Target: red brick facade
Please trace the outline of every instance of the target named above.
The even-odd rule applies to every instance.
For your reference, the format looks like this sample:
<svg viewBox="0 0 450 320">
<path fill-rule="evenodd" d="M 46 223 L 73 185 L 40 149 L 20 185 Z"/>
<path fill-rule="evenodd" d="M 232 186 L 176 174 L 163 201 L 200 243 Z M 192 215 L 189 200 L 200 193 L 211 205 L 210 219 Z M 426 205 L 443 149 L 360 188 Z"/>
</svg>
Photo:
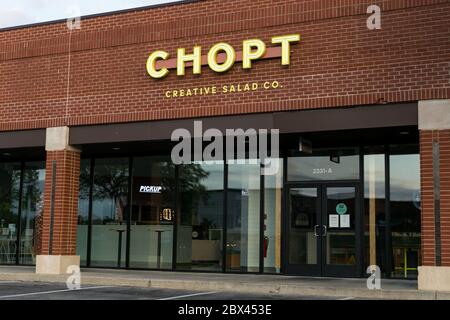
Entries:
<svg viewBox="0 0 450 320">
<path fill-rule="evenodd" d="M 370 16 L 365 12 L 372 1 L 258 1 L 257 7 L 254 2 L 209 0 L 82 20 L 81 30 L 76 30 L 70 35 L 65 22 L 15 30 L 0 32 L 0 110 L 1 114 L 0 131 L 57 126 L 147 120 L 342 106 L 431 99 L 450 97 L 449 71 L 450 39 L 450 4 L 447 0 L 379 1 L 382 11 L 382 30 L 367 30 L 366 19 Z M 292 61 L 290 67 L 281 67 L 278 59 L 256 62 L 251 70 L 242 70 L 238 63 L 228 73 L 217 75 L 205 67 L 201 76 L 178 77 L 173 73 L 161 81 L 149 77 L 145 69 L 146 58 L 151 51 L 164 49 L 174 56 L 177 47 L 185 47 L 189 53 L 194 45 L 201 45 L 205 51 L 214 43 L 225 41 L 239 49 L 242 40 L 253 37 L 260 38 L 269 44 L 270 36 L 299 32 L 303 40 L 292 48 Z M 180 99 L 168 99 L 164 97 L 164 89 L 195 87 L 214 84 L 239 83 L 278 79 L 283 89 Z M 71 52 L 69 69 L 69 38 Z"/>
<path fill-rule="evenodd" d="M 54 195 L 53 229 L 52 246 L 51 255 L 74 255 L 76 250 L 76 238 L 78 207 L 78 198 L 80 167 L 80 152 L 64 150 L 62 151 L 53 151 L 47 152 L 45 189 L 44 210 L 41 244 L 41 254 L 50 254 L 50 237 L 52 192 Z M 56 163 L 56 179 L 53 178 L 53 163 Z M 55 182 L 54 193 L 52 191 L 52 186 L 54 180 Z"/>
</svg>

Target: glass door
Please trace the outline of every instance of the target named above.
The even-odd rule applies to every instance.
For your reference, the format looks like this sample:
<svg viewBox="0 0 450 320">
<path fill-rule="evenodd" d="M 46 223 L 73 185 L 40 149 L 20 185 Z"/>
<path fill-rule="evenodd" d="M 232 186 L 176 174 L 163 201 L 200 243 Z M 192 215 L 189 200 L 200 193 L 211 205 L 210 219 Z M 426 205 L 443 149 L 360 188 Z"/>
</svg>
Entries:
<svg viewBox="0 0 450 320">
<path fill-rule="evenodd" d="M 287 188 L 286 206 L 287 212 L 285 224 L 285 250 L 284 265 L 286 274 L 317 276 L 355 277 L 361 272 L 358 267 L 360 263 L 360 251 L 359 232 L 360 220 L 358 198 L 358 188 L 356 183 L 331 183 L 329 184 L 314 184 L 294 185 Z"/>
<path fill-rule="evenodd" d="M 321 209 L 322 205 L 321 196 L 321 188 L 318 186 L 306 186 L 296 185 L 287 189 L 286 205 L 287 213 L 287 218 L 285 224 L 285 228 L 287 236 L 285 241 L 286 255 L 284 255 L 285 261 L 285 273 L 292 274 L 317 276 L 321 276 L 321 240 L 320 236 L 321 228 Z"/>
</svg>

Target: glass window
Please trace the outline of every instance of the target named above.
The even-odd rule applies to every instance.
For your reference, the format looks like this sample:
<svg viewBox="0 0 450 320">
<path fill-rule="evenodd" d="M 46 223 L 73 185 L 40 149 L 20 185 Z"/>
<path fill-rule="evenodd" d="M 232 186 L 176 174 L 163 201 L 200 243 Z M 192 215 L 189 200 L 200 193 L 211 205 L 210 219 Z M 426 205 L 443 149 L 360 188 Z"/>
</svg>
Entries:
<svg viewBox="0 0 450 320">
<path fill-rule="evenodd" d="M 20 187 L 21 166 L 20 163 L 0 163 L 0 264 L 16 264 L 16 253 L 18 221 L 19 193 Z"/>
<path fill-rule="evenodd" d="M 45 162 L 27 162 L 25 166 L 23 174 L 23 190 L 21 212 L 20 216 L 21 220 L 20 254 L 19 261 L 20 264 L 35 264 L 35 254 L 39 251 L 39 242 L 33 239 L 39 239 L 39 236 L 34 236 L 36 221 L 38 221 L 38 225 L 41 225 L 40 222 L 43 215 L 44 192 L 45 176 Z M 40 226 L 35 230 L 40 232 Z"/>
<path fill-rule="evenodd" d="M 154 156 L 152 157 L 138 157 L 133 159 L 132 207 L 130 234 L 130 267 L 141 268 L 172 269 L 173 243 L 173 225 L 175 221 L 174 201 L 175 187 L 175 167 L 170 163 L 170 158 L 163 156 Z"/>
<path fill-rule="evenodd" d="M 95 159 L 93 192 L 92 221 L 91 265 L 92 266 L 124 267 L 125 263 L 126 235 L 127 225 L 127 203 L 129 160 L 128 158 Z"/>
<path fill-rule="evenodd" d="M 271 273 L 281 273 L 281 208 L 283 179 L 283 159 L 275 159 L 278 163 L 278 172 L 274 175 L 268 175 L 264 176 L 264 182 L 265 186 L 264 195 L 264 257 L 264 272 Z"/>
<path fill-rule="evenodd" d="M 324 180 L 355 180 L 359 179 L 359 153 L 357 148 L 341 148 L 339 149 L 330 149 L 316 150 L 311 154 L 300 154 L 297 156 L 288 158 L 287 179 L 290 181 L 301 181 Z"/>
<path fill-rule="evenodd" d="M 85 266 L 87 262 L 88 231 L 89 219 L 89 203 L 90 189 L 92 181 L 91 176 L 91 159 L 82 159 L 80 163 L 80 184 L 79 189 L 78 212 L 77 241 L 77 255 L 80 255 L 80 262 L 82 266 Z"/>
<path fill-rule="evenodd" d="M 224 194 L 223 190 L 224 172 L 224 163 L 210 164 L 206 162 L 199 162 L 188 165 L 180 166 L 179 175 L 179 188 L 180 192 L 178 228 L 177 239 L 177 269 L 197 270 L 208 271 L 221 271 L 223 263 L 222 261 L 223 215 L 223 208 Z"/>
<path fill-rule="evenodd" d="M 364 163 L 364 232 L 365 258 L 365 267 L 372 265 L 377 265 L 381 270 L 384 275 L 386 271 L 386 258 L 388 254 L 386 238 L 386 225 L 387 225 L 385 208 L 385 151 L 383 146 L 375 146 L 365 148 Z"/>
<path fill-rule="evenodd" d="M 228 165 L 228 193 L 227 232 L 226 241 L 227 239 L 226 265 L 227 271 L 255 272 L 259 272 L 260 240 L 260 168 L 259 164 L 246 163 L 244 164 L 234 163 Z"/>
<path fill-rule="evenodd" d="M 420 205 L 420 159 L 417 146 L 390 146 L 391 154 L 389 158 L 390 164 L 390 203 L 392 250 L 393 267 L 392 272 L 392 277 L 413 278 L 417 278 L 417 267 L 421 260 L 421 234 L 420 213 L 421 209 Z"/>
</svg>

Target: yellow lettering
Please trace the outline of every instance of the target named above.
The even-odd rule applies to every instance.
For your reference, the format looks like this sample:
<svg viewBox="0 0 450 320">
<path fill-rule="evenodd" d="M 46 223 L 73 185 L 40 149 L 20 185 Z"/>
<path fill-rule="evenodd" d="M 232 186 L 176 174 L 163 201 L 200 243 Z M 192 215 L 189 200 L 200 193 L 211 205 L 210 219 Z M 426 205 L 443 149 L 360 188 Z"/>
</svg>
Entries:
<svg viewBox="0 0 450 320">
<path fill-rule="evenodd" d="M 254 60 L 261 58 L 265 53 L 266 51 L 266 47 L 263 41 L 262 41 L 258 39 L 251 39 L 243 41 L 243 53 L 242 57 L 243 61 L 243 69 L 247 69 L 251 68 L 251 61 Z M 253 51 L 252 52 L 252 48 L 257 49 Z"/>
<path fill-rule="evenodd" d="M 219 43 L 210 48 L 208 55 L 208 64 L 211 69 L 216 72 L 224 72 L 230 69 L 234 65 L 236 57 L 236 54 L 232 46 L 226 43 Z M 217 56 L 220 51 L 223 51 L 226 55 L 226 60 L 221 64 L 217 64 Z"/>
<path fill-rule="evenodd" d="M 181 76 L 185 75 L 185 62 L 193 61 L 193 74 L 201 74 L 201 47 L 196 45 L 193 49 L 193 54 L 186 54 L 184 48 L 179 48 L 177 52 L 177 76 Z"/>
<path fill-rule="evenodd" d="M 300 41 L 300 35 L 298 34 L 294 34 L 290 35 L 278 36 L 272 38 L 272 43 L 275 44 L 281 44 L 282 50 L 282 55 L 281 64 L 284 65 L 289 65 L 290 63 L 290 43 L 292 42 L 296 42 Z"/>
<path fill-rule="evenodd" d="M 170 71 L 166 68 L 161 68 L 160 70 L 156 70 L 156 60 L 160 59 L 162 60 L 166 60 L 169 56 L 168 52 L 162 51 L 156 51 L 149 55 L 146 66 L 148 74 L 152 77 L 155 78 L 162 78 L 166 76 L 169 72 Z"/>
</svg>

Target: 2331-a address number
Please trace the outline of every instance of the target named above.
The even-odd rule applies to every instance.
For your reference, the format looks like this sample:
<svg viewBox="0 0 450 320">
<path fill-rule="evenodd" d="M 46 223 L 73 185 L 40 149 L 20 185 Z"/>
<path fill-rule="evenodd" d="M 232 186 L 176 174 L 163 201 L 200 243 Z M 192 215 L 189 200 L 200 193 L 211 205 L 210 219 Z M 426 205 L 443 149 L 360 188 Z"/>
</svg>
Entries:
<svg viewBox="0 0 450 320">
<path fill-rule="evenodd" d="M 313 170 L 313 174 L 316 175 L 328 174 L 332 174 L 333 172 L 331 168 L 314 168 Z"/>
</svg>

